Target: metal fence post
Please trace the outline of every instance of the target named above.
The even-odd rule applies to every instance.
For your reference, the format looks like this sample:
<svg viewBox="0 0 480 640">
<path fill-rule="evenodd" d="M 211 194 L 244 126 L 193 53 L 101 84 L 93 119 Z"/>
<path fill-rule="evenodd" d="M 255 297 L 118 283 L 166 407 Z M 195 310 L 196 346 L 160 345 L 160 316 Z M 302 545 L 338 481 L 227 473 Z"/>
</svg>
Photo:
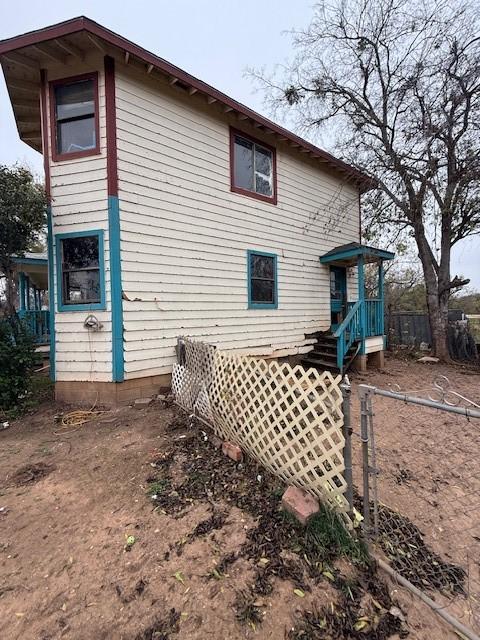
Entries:
<svg viewBox="0 0 480 640">
<path fill-rule="evenodd" d="M 177 337 L 176 353 L 177 359 L 177 363 L 183 366 L 185 366 L 186 362 L 186 356 L 185 339 L 182 337 Z"/>
<path fill-rule="evenodd" d="M 345 481 L 347 485 L 346 496 L 349 506 L 350 513 L 353 511 L 353 486 L 352 463 L 352 447 L 351 438 L 352 434 L 351 419 L 351 385 L 348 376 L 345 376 L 341 385 L 340 385 L 342 392 L 342 410 L 344 418 L 343 427 L 343 434 L 345 439 L 344 454 L 344 462 L 345 468 L 344 475 Z"/>
<path fill-rule="evenodd" d="M 389 438 L 388 409 L 384 406 L 380 415 L 384 423 L 375 424 L 374 397 L 378 396 L 408 405 L 434 409 L 469 420 L 480 419 L 480 404 L 449 388 L 449 379 L 438 375 L 431 385 L 409 392 L 374 387 L 367 384 L 359 385 L 363 463 L 363 497 L 364 535 L 368 545 L 375 541 L 386 556 L 386 562 L 377 557 L 378 565 L 409 590 L 458 631 L 458 635 L 473 640 L 480 640 L 476 632 L 480 627 L 480 584 L 477 571 L 473 567 L 471 554 L 479 556 L 473 549 L 470 534 L 476 524 L 475 515 L 479 508 L 474 502 L 478 497 L 474 462 L 476 441 L 466 442 L 464 436 L 468 429 L 460 422 L 447 424 L 444 430 L 434 428 L 418 429 L 424 416 L 411 413 L 405 420 L 405 430 L 400 432 L 400 454 L 408 453 L 409 467 L 402 468 L 393 457 L 392 442 Z M 456 486 L 455 493 L 435 487 L 435 503 L 430 498 L 432 491 L 429 483 L 414 475 L 416 469 L 428 469 L 430 461 L 441 456 L 447 460 L 442 468 L 439 460 L 437 472 L 447 485 L 453 484 L 449 477 L 450 472 Z M 431 524 L 433 509 L 440 509 L 442 514 L 442 526 L 438 528 L 439 533 L 424 540 L 423 527 Z M 444 453 L 461 453 L 466 469 L 464 476 L 450 470 L 449 458 Z M 446 610 L 458 597 L 465 597 L 468 601 L 455 609 L 462 611 L 469 628 L 450 613 Z M 399 495 L 395 485 L 402 485 L 400 492 L 411 491 L 401 502 L 404 513 L 388 506 L 388 502 Z M 427 590 L 438 591 L 439 597 L 429 598 Z M 414 437 L 421 437 L 416 443 Z M 381 493 L 387 487 L 387 493 Z"/>
<path fill-rule="evenodd" d="M 369 445 L 368 422 L 368 408 L 367 404 L 368 394 L 368 389 L 367 385 L 359 385 L 359 389 L 361 421 L 360 427 L 361 427 L 362 454 L 363 466 L 363 505 L 364 529 L 368 537 L 370 531 L 370 507 L 369 484 Z"/>
<path fill-rule="evenodd" d="M 371 460 L 371 464 L 369 467 L 369 473 L 372 477 L 373 503 L 373 531 L 375 538 L 378 538 L 379 532 L 378 496 L 377 487 L 377 481 L 378 471 L 376 463 L 375 435 L 373 418 L 374 416 L 372 398 L 372 393 L 369 392 L 366 401 L 368 416 L 369 438 L 369 449 Z"/>
</svg>

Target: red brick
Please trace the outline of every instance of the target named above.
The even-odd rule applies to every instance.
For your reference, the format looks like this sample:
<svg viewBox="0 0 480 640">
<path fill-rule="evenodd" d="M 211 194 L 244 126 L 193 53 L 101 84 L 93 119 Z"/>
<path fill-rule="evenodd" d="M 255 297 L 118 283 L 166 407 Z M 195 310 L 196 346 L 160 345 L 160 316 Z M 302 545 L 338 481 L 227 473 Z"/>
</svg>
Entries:
<svg viewBox="0 0 480 640">
<path fill-rule="evenodd" d="M 293 486 L 289 486 L 282 497 L 282 507 L 288 512 L 295 516 L 299 520 L 301 524 L 305 525 L 312 516 L 319 511 L 319 503 L 315 498 L 303 490 Z"/>
<path fill-rule="evenodd" d="M 222 447 L 222 452 L 236 462 L 241 462 L 243 458 L 243 453 L 239 446 L 233 443 L 228 441 L 224 441 Z"/>
</svg>

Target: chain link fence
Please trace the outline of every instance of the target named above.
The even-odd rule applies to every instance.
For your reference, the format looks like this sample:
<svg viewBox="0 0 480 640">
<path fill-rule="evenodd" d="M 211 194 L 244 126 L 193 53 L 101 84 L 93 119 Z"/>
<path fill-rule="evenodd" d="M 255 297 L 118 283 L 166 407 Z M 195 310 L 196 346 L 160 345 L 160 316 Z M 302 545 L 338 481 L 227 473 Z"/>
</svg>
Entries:
<svg viewBox="0 0 480 640">
<path fill-rule="evenodd" d="M 220 437 L 232 440 L 285 481 L 299 486 L 316 495 L 354 522 L 362 512 L 364 533 L 383 567 L 452 625 L 461 637 L 479 640 L 480 626 L 480 498 L 480 405 L 449 389 L 449 381 L 444 377 L 438 377 L 432 388 L 401 392 L 394 384 L 390 390 L 359 384 L 360 416 L 350 415 L 355 405 L 350 402 L 351 388 L 348 381 L 312 370 L 222 352 L 209 345 L 181 338 L 178 345 L 179 362 L 174 368 L 172 386 L 178 403 L 208 423 Z M 381 408 L 381 418 L 374 415 L 376 407 Z"/>
<path fill-rule="evenodd" d="M 356 499 L 364 517 L 364 530 L 380 558 L 427 601 L 443 617 L 467 638 L 477 638 L 480 631 L 480 406 L 449 389 L 448 379 L 440 377 L 431 388 L 404 393 L 397 389 L 385 390 L 366 385 L 359 385 L 360 413 L 360 429 L 357 433 L 362 447 L 356 447 L 357 462 L 364 475 L 355 478 L 356 484 L 363 487 L 363 496 Z M 390 413 L 401 419 L 401 429 L 393 430 L 386 417 Z M 382 402 L 382 421 L 375 418 L 375 406 Z"/>
</svg>

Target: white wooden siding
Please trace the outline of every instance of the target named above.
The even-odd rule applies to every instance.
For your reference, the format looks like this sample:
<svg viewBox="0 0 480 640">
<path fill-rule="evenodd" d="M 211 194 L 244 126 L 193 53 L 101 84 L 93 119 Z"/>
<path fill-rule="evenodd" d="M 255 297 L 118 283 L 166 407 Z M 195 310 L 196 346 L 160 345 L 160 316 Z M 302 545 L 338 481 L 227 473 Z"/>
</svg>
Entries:
<svg viewBox="0 0 480 640">
<path fill-rule="evenodd" d="M 263 356 L 283 356 L 309 351 L 311 342 L 306 334 L 330 326 L 329 269 L 319 263 L 319 256 L 340 244 L 359 240 L 358 192 L 348 184 L 320 169 L 319 164 L 277 143 L 277 206 L 230 192 L 229 118 L 204 105 L 200 97 L 184 97 L 179 91 L 118 64 L 116 75 L 116 94 L 122 276 L 124 321 L 125 379 L 170 372 L 175 358 L 176 337 L 183 334 L 207 341 L 220 347 Z M 249 248 L 278 254 L 278 309 L 249 310 L 247 295 L 247 252 Z M 356 277 L 349 276 L 349 290 L 356 291 Z M 232 119 L 231 124 L 248 132 L 248 128 Z M 272 137 L 262 136 L 266 143 L 276 144 Z M 251 135 L 262 137 L 257 130 L 251 129 Z"/>
<path fill-rule="evenodd" d="M 384 340 L 383 336 L 374 336 L 372 337 L 366 338 L 365 343 L 365 353 L 367 354 L 376 352 L 384 350 Z"/>
<path fill-rule="evenodd" d="M 85 63 L 48 69 L 48 80 L 55 80 L 98 70 L 100 142 L 100 155 L 56 162 L 52 161 L 50 140 L 50 162 L 54 248 L 56 234 L 100 229 L 104 230 L 104 248 L 105 280 L 107 309 L 92 312 L 103 325 L 101 331 L 94 333 L 84 328 L 83 323 L 89 311 L 58 311 L 56 260 L 55 264 L 55 285 L 56 379 L 60 381 L 74 380 L 83 381 L 112 381 L 112 351 L 109 254 L 107 193 L 105 110 L 105 89 L 102 56 L 92 56 Z"/>
</svg>

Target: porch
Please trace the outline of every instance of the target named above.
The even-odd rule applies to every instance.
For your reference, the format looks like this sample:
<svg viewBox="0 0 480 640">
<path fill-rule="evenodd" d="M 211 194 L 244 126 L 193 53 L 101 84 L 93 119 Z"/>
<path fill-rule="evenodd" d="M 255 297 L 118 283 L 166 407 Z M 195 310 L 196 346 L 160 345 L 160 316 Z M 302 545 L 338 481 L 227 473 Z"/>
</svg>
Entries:
<svg viewBox="0 0 480 640">
<path fill-rule="evenodd" d="M 17 314 L 19 318 L 25 321 L 34 337 L 41 351 L 45 351 L 45 347 L 50 345 L 50 313 L 47 307 L 48 289 L 48 262 L 46 254 L 40 253 L 28 253 L 21 257 L 14 258 L 15 267 L 18 279 L 18 307 Z"/>
<path fill-rule="evenodd" d="M 329 331 L 316 333 L 317 343 L 312 350 L 303 361 L 306 365 L 336 370 L 343 374 L 358 355 L 363 369 L 368 353 L 382 352 L 384 348 L 384 261 L 393 259 L 395 254 L 391 252 L 357 243 L 350 243 L 337 247 L 320 257 L 320 263 L 330 270 L 330 294 L 331 326 Z M 367 295 L 365 266 L 372 263 L 377 266 L 369 275 L 369 295 Z M 347 286 L 347 281 L 354 282 L 356 278 L 356 288 Z"/>
</svg>

